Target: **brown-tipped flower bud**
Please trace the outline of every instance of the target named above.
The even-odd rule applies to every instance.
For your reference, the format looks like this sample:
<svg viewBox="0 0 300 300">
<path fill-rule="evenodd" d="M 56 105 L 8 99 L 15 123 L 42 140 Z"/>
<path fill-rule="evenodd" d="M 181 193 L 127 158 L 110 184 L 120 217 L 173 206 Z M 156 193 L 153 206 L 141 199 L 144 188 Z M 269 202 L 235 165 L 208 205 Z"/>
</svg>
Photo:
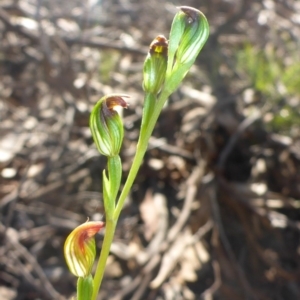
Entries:
<svg viewBox="0 0 300 300">
<path fill-rule="evenodd" d="M 169 43 L 168 60 L 166 78 L 164 88 L 170 94 L 177 89 L 179 85 L 191 67 L 205 43 L 209 35 L 209 26 L 206 17 L 198 10 L 194 8 L 186 6 L 179 7 L 180 11 L 175 16 L 172 25 L 170 33 Z"/>
<path fill-rule="evenodd" d="M 64 247 L 64 254 L 66 261 L 71 273 L 78 277 L 86 277 L 90 274 L 95 258 L 96 253 L 94 236 L 100 229 L 104 227 L 104 223 L 99 221 L 100 222 L 87 222 L 79 226 L 72 231 L 67 238 Z"/>
<path fill-rule="evenodd" d="M 185 6 L 179 7 L 186 17 L 185 20 L 186 23 L 185 28 L 177 51 L 176 56 L 177 61 L 183 64 L 188 63 L 193 63 L 195 60 L 206 41 L 209 35 L 209 26 L 205 16 L 199 10 Z"/>
<path fill-rule="evenodd" d="M 163 35 L 158 35 L 151 44 L 148 54 L 144 63 L 143 76 L 144 76 L 143 87 L 146 93 L 158 94 L 162 87 L 164 83 L 166 72 L 167 64 L 167 60 L 168 44 L 167 40 Z"/>
<path fill-rule="evenodd" d="M 109 157 L 113 157 L 119 154 L 122 144 L 124 133 L 123 124 L 121 119 L 118 113 L 114 109 L 117 105 L 127 109 L 128 105 L 127 103 L 123 98 L 130 96 L 124 95 L 113 94 L 104 97 L 100 99 L 93 109 L 90 116 L 90 129 L 92 133 L 93 138 L 98 150 L 102 155 Z"/>
<path fill-rule="evenodd" d="M 169 54 L 168 67 L 168 76 L 173 72 L 171 71 L 176 70 L 182 65 L 186 65 L 188 69 L 194 62 L 200 51 L 204 45 L 209 35 L 209 25 L 206 18 L 203 13 L 196 9 L 191 7 L 185 6 L 179 7 L 180 11 L 175 15 L 172 26 L 170 34 L 169 44 L 170 46 L 168 56 Z"/>
</svg>

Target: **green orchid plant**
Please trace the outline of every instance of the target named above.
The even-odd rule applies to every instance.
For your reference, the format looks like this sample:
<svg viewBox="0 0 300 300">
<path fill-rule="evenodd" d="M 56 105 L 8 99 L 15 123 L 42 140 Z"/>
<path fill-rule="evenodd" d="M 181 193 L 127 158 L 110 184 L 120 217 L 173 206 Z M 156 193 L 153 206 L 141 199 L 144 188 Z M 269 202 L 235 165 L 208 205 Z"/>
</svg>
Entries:
<svg viewBox="0 0 300 300">
<path fill-rule="evenodd" d="M 122 163 L 119 155 L 122 144 L 124 133 L 122 120 L 115 109 L 116 105 L 127 109 L 128 103 L 124 100 L 130 96 L 119 94 L 108 95 L 99 100 L 93 109 L 90 116 L 90 127 L 94 141 L 100 154 L 107 156 L 107 171 L 103 170 L 103 199 L 105 211 L 105 223 L 88 221 L 74 229 L 66 240 L 64 247 L 64 253 L 67 264 L 72 274 L 78 277 L 77 288 L 77 300 L 96 300 L 104 274 L 106 263 L 110 250 L 119 216 L 143 160 L 149 140 L 159 116 L 168 98 L 178 87 L 190 69 L 209 36 L 209 26 L 206 18 L 203 13 L 196 9 L 185 6 L 181 6 L 173 21 L 169 37 L 169 41 L 162 35 L 157 36 L 151 44 L 143 67 L 143 87 L 145 94 L 142 120 L 136 152 L 126 181 L 122 190 L 119 195 L 122 173 Z M 94 276 L 91 274 L 96 254 L 94 235 L 105 226 L 105 233 L 100 255 Z"/>
</svg>

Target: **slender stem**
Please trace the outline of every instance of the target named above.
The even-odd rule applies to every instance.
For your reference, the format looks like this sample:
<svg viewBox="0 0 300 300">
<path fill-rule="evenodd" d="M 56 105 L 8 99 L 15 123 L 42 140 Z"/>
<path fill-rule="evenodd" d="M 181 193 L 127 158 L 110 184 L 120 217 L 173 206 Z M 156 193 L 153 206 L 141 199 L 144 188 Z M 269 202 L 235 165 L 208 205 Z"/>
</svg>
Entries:
<svg viewBox="0 0 300 300">
<path fill-rule="evenodd" d="M 156 101 L 151 117 L 147 121 L 149 122 L 142 122 L 141 130 L 137 147 L 136 153 L 128 176 L 123 189 L 116 206 L 112 219 L 108 219 L 106 225 L 106 229 L 101 252 L 99 260 L 97 265 L 96 272 L 94 278 L 94 286 L 93 295 L 91 300 L 96 300 L 98 293 L 103 277 L 108 256 L 109 255 L 110 247 L 112 243 L 117 222 L 125 201 L 127 197 L 138 172 L 148 146 L 149 140 L 162 109 L 170 93 L 169 91 L 163 90 L 159 97 Z M 153 94 L 148 96 L 153 100 Z"/>
<path fill-rule="evenodd" d="M 112 243 L 116 226 L 116 221 L 114 221 L 113 216 L 115 206 L 115 202 L 120 185 L 122 172 L 122 167 L 120 158 L 117 154 L 117 156 L 108 158 L 109 185 L 109 194 L 105 197 L 109 197 L 108 202 L 105 206 L 106 214 L 106 229 L 104 238 L 101 252 L 97 266 L 96 271 L 94 278 L 94 283 L 92 299 L 96 299 L 103 277 L 105 269 L 107 258 L 109 254 L 110 250 L 111 243 Z"/>
<path fill-rule="evenodd" d="M 151 118 L 149 118 L 148 124 L 142 123 L 142 125 L 138 143 L 135 156 L 129 173 L 121 194 L 118 201 L 114 214 L 114 220 L 118 220 L 120 214 L 127 196 L 128 196 L 130 190 L 135 179 L 143 159 L 148 146 L 148 143 L 162 109 L 167 99 L 170 94 L 168 90 L 163 90 L 156 102 Z"/>
<path fill-rule="evenodd" d="M 103 241 L 100 257 L 97 265 L 96 272 L 94 278 L 94 283 L 93 292 L 91 300 L 96 300 L 97 298 L 98 292 L 103 278 L 106 265 L 106 262 L 110 251 L 110 247 L 112 243 L 116 226 L 116 221 L 111 220 L 107 220 L 106 223 L 104 240 Z"/>
</svg>

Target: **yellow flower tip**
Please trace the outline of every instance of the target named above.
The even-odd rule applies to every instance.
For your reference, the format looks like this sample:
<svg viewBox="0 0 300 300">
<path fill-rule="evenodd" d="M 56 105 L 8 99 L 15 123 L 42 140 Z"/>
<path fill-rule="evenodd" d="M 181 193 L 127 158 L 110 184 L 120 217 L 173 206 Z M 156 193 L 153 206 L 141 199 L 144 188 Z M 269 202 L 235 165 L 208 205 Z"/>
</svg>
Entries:
<svg viewBox="0 0 300 300">
<path fill-rule="evenodd" d="M 85 277 L 89 275 L 94 262 L 96 253 L 94 236 L 98 231 L 104 227 L 105 223 L 100 221 L 96 222 L 87 222 L 82 224 L 73 230 L 69 235 L 66 240 L 64 247 L 64 255 L 68 266 L 70 270 L 75 276 L 80 277 Z"/>
</svg>

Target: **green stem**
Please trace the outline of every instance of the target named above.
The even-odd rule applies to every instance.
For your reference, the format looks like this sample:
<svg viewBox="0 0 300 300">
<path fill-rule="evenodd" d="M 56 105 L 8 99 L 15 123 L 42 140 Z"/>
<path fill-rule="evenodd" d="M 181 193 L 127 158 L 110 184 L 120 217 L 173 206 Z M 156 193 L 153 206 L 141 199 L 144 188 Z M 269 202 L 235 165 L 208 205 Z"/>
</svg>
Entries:
<svg viewBox="0 0 300 300">
<path fill-rule="evenodd" d="M 103 277 L 105 269 L 107 259 L 110 251 L 110 247 L 112 243 L 117 222 L 125 201 L 128 195 L 139 169 L 144 157 L 145 153 L 147 149 L 149 140 L 162 109 L 168 97 L 171 93 L 167 90 L 163 90 L 156 102 L 154 106 L 150 105 L 153 110 L 151 117 L 147 114 L 147 118 L 148 124 L 142 121 L 142 124 L 139 139 L 135 156 L 128 176 L 123 189 L 116 206 L 112 219 L 108 219 L 106 225 L 106 229 L 101 252 L 96 271 L 94 278 L 94 286 L 93 295 L 91 300 L 96 300 L 98 293 Z M 146 94 L 146 98 L 148 97 L 150 98 L 144 101 L 153 100 L 153 95 Z"/>
<path fill-rule="evenodd" d="M 93 291 L 92 300 L 96 300 L 98 293 L 104 274 L 106 263 L 110 250 L 113 239 L 117 221 L 118 220 L 114 220 L 113 215 L 115 207 L 115 202 L 120 185 L 122 172 L 122 167 L 120 158 L 118 155 L 113 157 L 108 157 L 109 194 L 105 196 L 108 197 L 107 203 L 105 203 L 106 219 L 105 234 L 102 246 L 101 252 L 97 266 L 96 271 L 94 278 L 94 286 Z"/>
<path fill-rule="evenodd" d="M 117 221 L 124 205 L 124 203 L 129 193 L 137 174 L 144 157 L 145 153 L 147 149 L 149 140 L 152 133 L 156 124 L 157 120 L 166 101 L 170 93 L 168 90 L 163 90 L 160 95 L 155 104 L 153 110 L 151 117 L 146 119 L 149 122 L 142 122 L 140 134 L 138 142 L 135 156 L 129 173 L 125 184 L 123 188 L 116 207 L 113 218 Z M 154 96 L 149 94 L 145 96 L 153 97 Z M 147 99 L 144 100 L 147 101 Z"/>
<path fill-rule="evenodd" d="M 110 251 L 110 247 L 112 243 L 116 226 L 116 221 L 111 220 L 107 220 L 106 223 L 104 240 L 103 241 L 100 257 L 97 265 L 96 272 L 94 278 L 94 283 L 93 292 L 91 300 L 96 300 L 101 283 L 104 275 L 106 264 L 107 259 Z"/>
</svg>

